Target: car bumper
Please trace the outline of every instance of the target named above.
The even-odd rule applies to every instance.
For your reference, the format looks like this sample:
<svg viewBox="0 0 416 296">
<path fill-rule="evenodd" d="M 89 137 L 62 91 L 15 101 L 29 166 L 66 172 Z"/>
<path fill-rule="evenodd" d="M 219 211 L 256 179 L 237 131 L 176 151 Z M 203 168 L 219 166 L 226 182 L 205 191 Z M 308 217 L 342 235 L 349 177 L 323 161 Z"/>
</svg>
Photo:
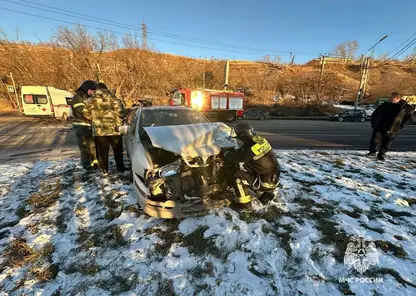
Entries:
<svg viewBox="0 0 416 296">
<path fill-rule="evenodd" d="M 198 202 L 192 201 L 183 202 L 177 201 L 156 202 L 149 199 L 150 195 L 149 190 L 136 174 L 133 174 L 133 186 L 138 202 L 145 213 L 152 217 L 159 218 L 170 219 L 192 217 L 206 214 L 210 209 L 217 208 L 224 206 L 229 206 L 231 202 L 227 199 L 218 200 L 204 199 Z"/>
</svg>

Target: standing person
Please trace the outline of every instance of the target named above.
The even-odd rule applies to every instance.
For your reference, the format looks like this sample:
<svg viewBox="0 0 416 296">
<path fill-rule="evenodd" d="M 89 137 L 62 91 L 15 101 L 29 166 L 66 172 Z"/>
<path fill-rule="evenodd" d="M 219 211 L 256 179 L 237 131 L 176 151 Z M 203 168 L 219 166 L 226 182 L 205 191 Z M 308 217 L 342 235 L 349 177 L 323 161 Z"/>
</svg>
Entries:
<svg viewBox="0 0 416 296">
<path fill-rule="evenodd" d="M 88 101 L 84 110 L 84 116 L 92 120 L 92 128 L 98 152 L 98 159 L 100 167 L 104 176 L 108 175 L 108 158 L 110 145 L 112 147 L 117 168 L 117 171 L 122 172 L 124 171 L 122 138 L 121 135 L 118 131 L 118 128 L 122 125 L 123 109 L 121 101 L 118 99 L 109 91 L 104 83 L 98 83 L 96 92 L 89 101 Z"/>
<path fill-rule="evenodd" d="M 94 169 L 98 167 L 98 163 L 96 155 L 96 150 L 92 133 L 90 120 L 87 119 L 83 114 L 86 102 L 94 93 L 97 86 L 96 82 L 91 80 L 85 80 L 81 84 L 72 100 L 72 104 L 71 104 L 73 115 L 73 128 L 75 132 L 77 139 L 77 143 L 80 150 L 81 158 L 81 163 L 84 169 L 90 170 Z"/>
<path fill-rule="evenodd" d="M 250 124 L 242 122 L 237 124 L 234 129 L 232 136 L 238 139 L 243 145 L 239 150 L 225 151 L 224 158 L 226 163 L 232 163 L 236 168 L 231 180 L 237 197 L 237 203 L 233 206 L 237 210 L 251 210 L 251 196 L 249 190 L 250 189 L 256 192 L 258 196 L 258 200 L 264 204 L 266 204 L 274 198 L 274 191 L 277 187 L 280 177 L 280 167 L 269 142 L 264 138 L 256 133 Z M 240 170 L 239 165 L 240 162 L 244 162 L 243 166 L 246 170 Z"/>
<path fill-rule="evenodd" d="M 390 148 L 392 143 L 396 136 L 399 130 L 403 128 L 406 122 L 412 117 L 414 108 L 401 98 L 401 94 L 397 92 L 392 92 L 388 102 L 381 104 L 373 113 L 371 117 L 371 125 L 373 130 L 370 142 L 370 146 L 368 156 L 375 155 L 378 150 L 377 159 L 381 160 L 385 160 L 385 155 Z"/>
</svg>

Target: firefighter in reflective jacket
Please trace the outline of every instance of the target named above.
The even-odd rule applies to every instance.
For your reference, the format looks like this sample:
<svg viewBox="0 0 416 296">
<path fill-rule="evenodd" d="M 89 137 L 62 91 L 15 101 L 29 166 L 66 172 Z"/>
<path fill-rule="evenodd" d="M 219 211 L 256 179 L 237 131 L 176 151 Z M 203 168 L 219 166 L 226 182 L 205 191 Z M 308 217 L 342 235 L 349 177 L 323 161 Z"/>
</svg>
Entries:
<svg viewBox="0 0 416 296">
<path fill-rule="evenodd" d="M 279 182 L 280 174 L 280 167 L 274 154 L 270 144 L 267 140 L 256 133 L 249 123 L 238 123 L 233 130 L 232 136 L 238 140 L 243 144 L 241 148 L 237 150 L 225 152 L 224 157 L 226 163 L 233 163 L 237 169 L 234 174 L 232 185 L 235 191 L 237 198 L 237 202 L 234 207 L 238 210 L 251 210 L 251 197 L 249 189 L 257 192 L 258 200 L 264 204 L 270 202 L 274 197 L 274 192 Z M 242 161 L 245 170 L 240 170 L 239 165 Z"/>
<path fill-rule="evenodd" d="M 93 169 L 98 168 L 98 163 L 96 154 L 96 150 L 94 140 L 92 136 L 92 132 L 90 120 L 84 117 L 83 112 L 85 107 L 85 103 L 93 94 L 97 86 L 97 82 L 90 80 L 85 80 L 77 90 L 75 95 L 72 100 L 73 123 L 73 127 L 75 134 L 77 138 L 77 143 L 79 147 L 81 156 L 81 163 L 84 169 L 90 170 Z"/>
</svg>

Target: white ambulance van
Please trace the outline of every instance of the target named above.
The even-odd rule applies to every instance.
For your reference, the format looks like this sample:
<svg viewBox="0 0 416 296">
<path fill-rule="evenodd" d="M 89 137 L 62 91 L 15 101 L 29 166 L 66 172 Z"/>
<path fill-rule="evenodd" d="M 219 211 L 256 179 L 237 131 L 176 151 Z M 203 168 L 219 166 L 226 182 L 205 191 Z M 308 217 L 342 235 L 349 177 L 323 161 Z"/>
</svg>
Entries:
<svg viewBox="0 0 416 296">
<path fill-rule="evenodd" d="M 61 119 L 66 120 L 72 116 L 71 102 L 73 95 L 69 92 L 51 87 L 39 86 L 21 86 L 21 97 L 24 115 L 31 117 L 55 117 Z"/>
</svg>

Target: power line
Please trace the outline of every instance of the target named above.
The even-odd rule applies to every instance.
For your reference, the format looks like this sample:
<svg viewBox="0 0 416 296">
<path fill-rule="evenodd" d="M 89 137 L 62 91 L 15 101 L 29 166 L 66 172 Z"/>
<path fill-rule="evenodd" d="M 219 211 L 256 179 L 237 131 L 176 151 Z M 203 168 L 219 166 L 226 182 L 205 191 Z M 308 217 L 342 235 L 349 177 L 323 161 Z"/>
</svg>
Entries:
<svg viewBox="0 0 416 296">
<path fill-rule="evenodd" d="M 413 37 L 416 36 L 416 32 L 407 39 L 403 42 L 390 52 L 387 54 L 387 57 L 394 52 L 399 48 Z"/>
<path fill-rule="evenodd" d="M 20 3 L 15 1 L 7 0 L 3 0 L 3 1 L 27 7 L 50 12 L 76 18 L 112 26 L 138 31 L 137 27 L 119 22 L 114 21 L 110 21 L 100 18 L 96 17 L 92 17 L 88 15 L 71 11 L 26 0 L 20 0 L 20 2 L 24 2 L 36 5 L 36 6 Z M 274 53 L 270 51 L 262 49 L 239 47 L 241 46 L 227 44 L 223 43 L 204 40 L 196 38 L 188 37 L 180 35 L 168 33 L 148 28 L 148 33 L 154 35 L 169 38 L 173 38 L 191 42 L 214 46 L 219 47 L 225 47 L 238 49 L 243 51 L 240 53 L 249 53 L 253 52 L 252 54 L 288 55 L 289 57 L 290 53 Z M 181 44 L 177 42 L 171 42 L 164 40 L 159 40 L 153 38 L 153 40 L 169 43 L 176 44 Z M 298 55 L 317 55 L 317 53 L 295 53 Z M 202 48 L 214 49 L 215 48 L 201 47 Z M 183 44 L 181 45 L 192 46 L 188 44 Z M 229 51 L 228 49 L 223 51 Z M 236 51 L 230 51 L 233 52 L 238 52 Z"/>
<path fill-rule="evenodd" d="M 416 37 L 413 39 L 404 47 L 394 55 L 387 60 L 388 61 L 393 60 L 394 58 L 399 56 L 408 50 L 412 45 L 416 44 Z"/>
<path fill-rule="evenodd" d="M 411 47 L 416 44 L 416 36 L 415 38 L 413 38 L 416 34 L 416 32 L 413 34 L 389 53 L 388 53 L 386 57 L 387 57 L 396 51 L 398 49 L 400 50 L 395 53 L 395 54 L 389 58 L 388 58 L 380 64 L 370 67 L 371 69 L 378 68 L 384 66 L 395 58 L 399 56 L 405 52 Z M 399 49 L 404 44 L 411 39 L 412 37 L 413 39 L 412 40 L 400 49 Z"/>
<path fill-rule="evenodd" d="M 67 21 L 49 17 L 26 12 L 19 11 L 3 7 L 0 7 L 0 9 L 21 14 L 32 16 L 40 18 L 59 22 L 74 25 L 81 25 L 85 27 L 101 31 L 110 32 L 116 34 L 121 34 L 125 35 L 127 33 L 125 33 L 103 28 L 77 23 Z M 261 53 L 249 52 L 233 50 L 216 48 L 191 44 L 186 44 L 186 43 L 170 41 L 157 39 L 155 38 L 147 38 L 150 40 L 167 43 L 186 46 L 191 47 L 201 48 L 215 50 L 219 51 L 237 53 L 241 53 L 253 55 L 260 55 L 264 53 Z"/>
<path fill-rule="evenodd" d="M 15 1 L 7 0 L 3 0 L 3 1 L 27 7 L 50 12 L 67 16 L 86 20 L 107 25 L 138 31 L 138 27 L 113 21 L 109 21 L 101 18 L 96 17 L 92 17 L 88 15 L 67 10 L 26 0 L 20 0 L 20 2 L 24 2 L 29 3 L 36 5 L 36 6 L 20 3 Z M 255 48 L 248 47 L 244 47 L 217 42 L 209 41 L 196 38 L 190 37 L 159 31 L 148 27 L 148 33 L 159 36 L 173 39 L 178 39 L 195 43 L 199 43 L 219 47 L 225 47 L 238 49 L 246 51 L 244 53 L 248 51 L 258 54 L 283 55 L 288 55 L 289 57 L 290 53 L 277 53 L 267 50 Z M 319 53 L 295 53 L 298 55 L 316 55 Z"/>
</svg>

